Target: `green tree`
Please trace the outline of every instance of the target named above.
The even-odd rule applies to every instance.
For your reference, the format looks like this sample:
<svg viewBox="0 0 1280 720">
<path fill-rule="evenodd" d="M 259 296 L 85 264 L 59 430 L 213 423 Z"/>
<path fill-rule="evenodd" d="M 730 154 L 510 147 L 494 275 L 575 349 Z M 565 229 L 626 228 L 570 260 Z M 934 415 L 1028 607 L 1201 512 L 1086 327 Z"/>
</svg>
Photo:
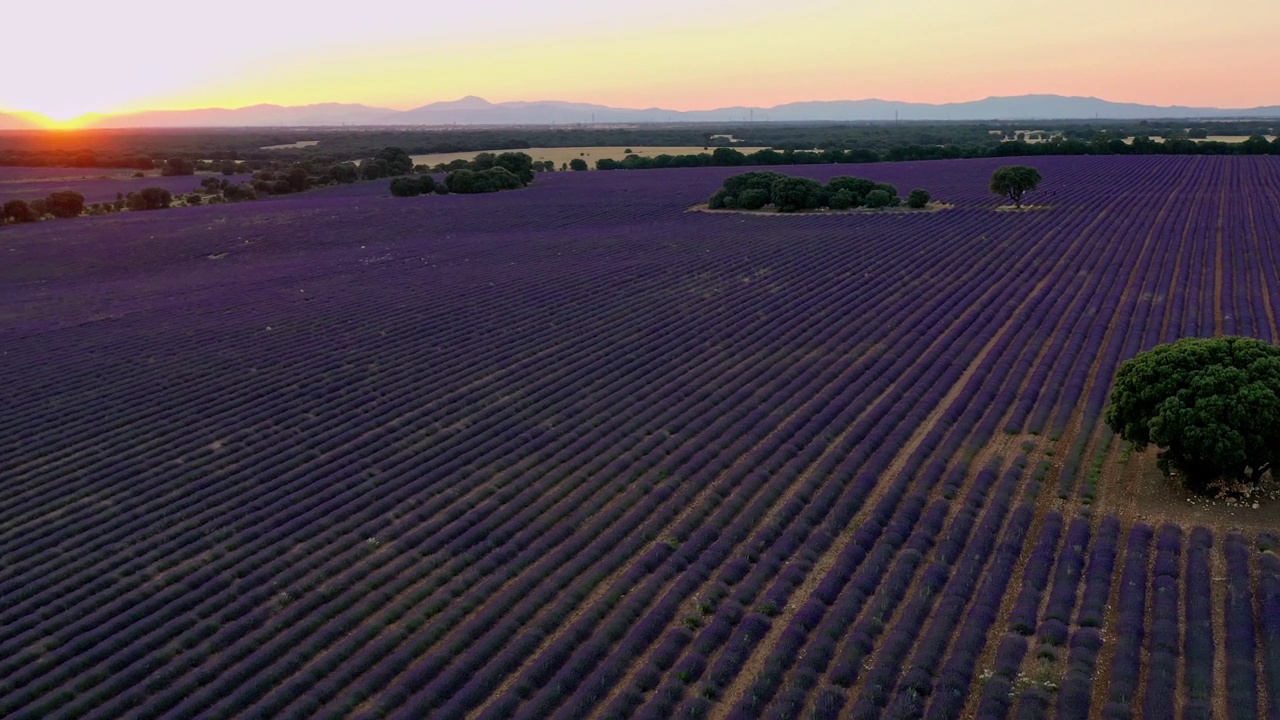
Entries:
<svg viewBox="0 0 1280 720">
<path fill-rule="evenodd" d="M 890 207 L 894 205 L 894 196 L 890 195 L 886 190 L 878 188 L 868 193 L 864 199 L 864 203 L 867 208 L 878 209 Z"/>
<path fill-rule="evenodd" d="M 850 190 L 842 188 L 831 194 L 829 207 L 834 210 L 846 210 L 853 207 L 855 197 Z"/>
<path fill-rule="evenodd" d="M 386 164 L 387 176 L 393 176 L 404 175 L 412 172 L 414 164 L 412 159 L 404 149 L 397 147 L 386 147 L 375 155 L 374 160 L 381 161 Z"/>
<path fill-rule="evenodd" d="M 826 189 L 822 184 L 809 178 L 789 177 L 783 177 L 773 182 L 770 189 L 771 200 L 780 212 L 796 212 L 802 209 L 820 207 L 826 201 Z"/>
<path fill-rule="evenodd" d="M 503 152 L 494 158 L 492 166 L 504 168 L 516 176 L 525 184 L 533 182 L 534 176 L 533 158 L 524 152 Z"/>
<path fill-rule="evenodd" d="M 770 201 L 770 193 L 762 189 L 756 188 L 750 188 L 745 190 L 738 196 L 737 201 L 739 207 L 746 210 L 758 210 L 764 207 Z"/>
<path fill-rule="evenodd" d="M 31 206 L 26 202 L 21 200 L 10 200 L 3 205 L 3 213 L 0 220 L 18 223 L 28 223 L 37 221 L 40 217 Z"/>
<path fill-rule="evenodd" d="M 1176 472 L 1191 491 L 1204 493 L 1215 479 L 1256 484 L 1280 459 L 1280 347 L 1255 339 L 1229 336 L 1216 338 L 1187 338 L 1152 349 L 1125 362 L 1119 370 L 1104 419 L 1114 432 L 1140 450 L 1151 444 L 1161 448 L 1160 467 L 1167 475 Z"/>
<path fill-rule="evenodd" d="M 421 187 L 417 179 L 406 177 L 396 177 L 391 180 L 390 189 L 392 196 L 399 197 L 412 197 L 420 195 L 422 191 Z"/>
<path fill-rule="evenodd" d="M 195 165 L 192 161 L 185 158 L 177 157 L 173 157 L 168 159 L 161 169 L 161 176 L 187 176 L 194 175 L 195 171 Z"/>
<path fill-rule="evenodd" d="M 998 168 L 993 174 L 990 184 L 991 191 L 999 195 L 1005 196 L 1012 200 L 1017 208 L 1021 208 L 1023 195 L 1027 192 L 1034 191 L 1039 185 L 1042 180 L 1040 173 L 1034 168 L 1028 166 L 1012 165 Z"/>
<path fill-rule="evenodd" d="M 569 169 L 573 171 L 586 171 L 589 169 L 586 161 L 581 158 L 573 158 L 569 163 Z"/>
<path fill-rule="evenodd" d="M 126 199 L 126 207 L 131 211 L 137 211 L 156 210 L 169 208 L 172 202 L 172 194 L 169 190 L 158 187 L 148 187 L 136 192 L 129 193 Z"/>
<path fill-rule="evenodd" d="M 45 202 L 46 210 L 50 214 L 60 218 L 69 218 L 78 216 L 84 211 L 85 200 L 84 196 L 77 192 L 71 191 L 58 191 L 50 194 Z"/>
<path fill-rule="evenodd" d="M 859 206 L 863 204 L 866 194 L 875 189 L 878 185 L 873 181 L 867 179 L 849 176 L 842 176 L 831 179 L 827 186 L 829 192 L 833 194 L 845 189 L 852 195 L 852 206 Z"/>
<path fill-rule="evenodd" d="M 927 206 L 931 199 L 929 192 L 922 189 L 914 189 L 908 196 L 906 203 L 909 208 L 916 209 L 922 209 Z"/>
</svg>

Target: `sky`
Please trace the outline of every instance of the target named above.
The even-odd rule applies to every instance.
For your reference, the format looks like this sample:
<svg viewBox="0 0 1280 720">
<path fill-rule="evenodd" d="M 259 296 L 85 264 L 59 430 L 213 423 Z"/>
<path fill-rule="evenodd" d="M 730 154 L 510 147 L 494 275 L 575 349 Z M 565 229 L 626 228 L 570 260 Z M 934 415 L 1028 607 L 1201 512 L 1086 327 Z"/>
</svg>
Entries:
<svg viewBox="0 0 1280 720">
<path fill-rule="evenodd" d="M 475 94 L 491 101 L 556 100 L 687 110 L 742 105 L 766 107 L 794 101 L 876 98 L 935 103 L 1031 93 L 1095 96 L 1114 101 L 1242 108 L 1280 104 L 1280 83 L 1273 74 L 1280 58 L 1280 0 L 895 0 L 627 0 L 575 0 L 436 2 L 428 0 L 362 0 L 344 3 L 285 0 L 218 0 L 212 3 L 168 3 L 156 10 L 102 4 L 96 0 L 63 0 L 52 19 L 47 3 L 23 2 L 4 8 L 5 37 L 0 46 L 0 111 L 33 113 L 67 124 L 88 113 L 115 114 L 145 110 L 348 102 L 401 110 Z"/>
</svg>

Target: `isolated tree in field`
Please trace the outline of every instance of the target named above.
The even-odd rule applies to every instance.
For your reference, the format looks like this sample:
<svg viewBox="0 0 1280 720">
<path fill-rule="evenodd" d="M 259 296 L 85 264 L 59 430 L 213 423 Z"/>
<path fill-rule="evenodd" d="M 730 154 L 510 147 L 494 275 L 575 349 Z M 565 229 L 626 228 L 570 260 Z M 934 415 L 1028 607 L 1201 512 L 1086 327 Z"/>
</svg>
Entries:
<svg viewBox="0 0 1280 720">
<path fill-rule="evenodd" d="M 569 163 L 569 169 L 573 171 L 588 171 L 588 166 L 586 161 L 580 158 L 573 158 Z"/>
<path fill-rule="evenodd" d="M 1033 167 L 1016 165 L 999 167 L 993 174 L 990 185 L 991 191 L 999 195 L 1005 196 L 1012 200 L 1017 208 L 1021 208 L 1022 198 L 1026 192 L 1035 191 L 1042 179 L 1040 173 Z"/>
<path fill-rule="evenodd" d="M 922 189 L 914 189 L 908 196 L 906 203 L 909 208 L 916 209 L 922 209 L 927 206 L 931 199 L 930 193 Z"/>
<path fill-rule="evenodd" d="M 1280 459 L 1280 347 L 1256 339 L 1237 337 L 1187 338 L 1152 349 L 1125 362 L 1119 370 L 1105 418 L 1112 430 L 1140 450 L 1151 444 L 1160 448 L 1159 465 L 1166 474 L 1177 473 L 1189 489 L 1203 494 L 1214 480 L 1256 485 Z"/>
</svg>

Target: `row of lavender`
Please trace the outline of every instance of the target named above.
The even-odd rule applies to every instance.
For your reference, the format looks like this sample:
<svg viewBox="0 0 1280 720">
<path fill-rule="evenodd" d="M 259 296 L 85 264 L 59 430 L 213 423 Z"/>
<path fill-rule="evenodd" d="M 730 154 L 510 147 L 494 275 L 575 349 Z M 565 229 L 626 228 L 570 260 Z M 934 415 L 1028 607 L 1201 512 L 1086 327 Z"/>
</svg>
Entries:
<svg viewBox="0 0 1280 720">
<path fill-rule="evenodd" d="M 339 716 L 353 713 L 660 716 L 725 703 L 736 715 L 788 715 L 798 708 L 945 716 L 974 681 L 974 664 L 1001 625 L 1008 569 L 1041 537 L 1026 571 L 1053 583 L 1044 600 L 1018 597 L 1013 614 L 1051 648 L 1069 641 L 1070 678 L 1059 700 L 1086 695 L 1099 643 L 1087 622 L 1112 584 L 1105 543 L 1119 528 L 1043 515 L 1022 485 L 1039 463 L 968 468 L 963 458 L 1009 427 L 1065 432 L 1082 396 L 1132 347 L 1189 331 L 1143 290 L 1161 270 L 1207 282 L 1188 258 L 1211 239 L 1182 233 L 1238 166 L 1164 159 L 1063 197 L 1063 209 L 1099 203 L 1093 210 L 1011 217 L 959 210 L 896 226 L 876 218 L 850 227 L 825 217 L 743 233 L 736 220 L 668 218 L 683 196 L 651 185 L 652 208 L 620 204 L 609 223 L 588 196 L 556 232 L 477 231 L 478 217 L 419 218 L 431 231 L 414 230 L 403 213 L 384 219 L 395 238 L 371 256 L 341 248 L 210 302 L 173 307 L 189 323 L 152 337 L 157 317 L 141 313 L 109 327 L 23 336 L 16 357 L 32 360 L 76 348 L 80 355 L 53 364 L 8 426 L 41 452 L 0 457 L 19 479 L 5 503 L 4 621 L 4 708 L 28 716 Z M 1238 309 L 1257 294 L 1221 292 L 1183 294 L 1177 307 Z M 1273 220 L 1262 181 L 1243 183 L 1257 228 Z M 1175 187 L 1141 220 L 1117 223 L 1152 186 Z M 310 281 L 338 277 L 345 293 L 327 293 Z M 1223 230 L 1240 254 L 1256 252 L 1245 237 Z M 529 208 L 499 206 L 517 227 Z M 1074 617 L 1075 588 L 1083 577 L 1085 599 Z M 1265 289 L 1264 269 L 1240 282 Z"/>
</svg>

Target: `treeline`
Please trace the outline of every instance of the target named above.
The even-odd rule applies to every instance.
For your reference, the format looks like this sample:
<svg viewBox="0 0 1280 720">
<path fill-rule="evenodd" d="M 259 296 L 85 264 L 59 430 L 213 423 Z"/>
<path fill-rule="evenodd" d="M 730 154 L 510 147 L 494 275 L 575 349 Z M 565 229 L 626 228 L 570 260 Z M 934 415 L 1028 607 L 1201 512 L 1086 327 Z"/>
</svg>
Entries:
<svg viewBox="0 0 1280 720">
<path fill-rule="evenodd" d="M 770 172 L 747 172 L 727 178 L 720 189 L 707 201 L 710 210 L 763 210 L 769 208 L 782 213 L 792 213 L 804 210 L 847 210 L 855 208 L 884 209 L 902 206 L 903 202 L 894 185 L 851 176 L 835 177 L 825 185 L 815 180 Z M 924 209 L 931 200 L 930 194 L 921 188 L 911 192 L 905 204 L 912 209 Z"/>
<path fill-rule="evenodd" d="M 847 150 L 833 149 L 803 151 L 766 149 L 746 154 L 731 148 L 718 148 L 710 152 L 692 154 L 645 157 L 632 154 L 621 160 L 602 158 L 596 161 L 597 170 L 619 170 L 722 166 L 755 166 L 891 162 L 926 160 L 1063 155 L 1280 155 L 1280 139 L 1269 141 L 1263 136 L 1255 136 L 1238 143 L 1211 141 L 1198 142 L 1188 139 L 1157 142 L 1144 136 L 1134 137 L 1130 143 L 1120 138 L 1101 136 L 1091 141 L 1058 138 L 1047 142 L 1004 141 L 994 145 L 963 147 L 954 145 L 936 146 L 910 145 L 892 148 L 882 153 L 864 148 Z"/>
<path fill-rule="evenodd" d="M 71 132 L 13 131 L 0 133 L 0 166 L 119 167 L 149 170 L 177 157 L 189 159 L 201 170 L 219 171 L 228 162 L 238 172 L 282 169 L 297 163 L 332 165 L 372 156 L 385 147 L 400 147 L 410 155 L 549 147 L 602 146 L 676 146 L 712 149 L 732 146 L 731 138 L 746 146 L 772 147 L 779 152 L 807 150 L 853 152 L 862 162 L 1004 155 L 1129 153 L 1118 146 L 1128 137 L 1161 137 L 1163 150 L 1142 146 L 1137 152 L 1184 154 L 1260 154 L 1257 141 L 1245 149 L 1237 143 L 1188 143 L 1195 138 L 1215 136 L 1264 136 L 1276 134 L 1273 123 L 1258 121 L 1200 122 L 1189 128 L 1185 120 L 1158 121 L 1051 121 L 1046 123 L 1010 122 L 941 122 L 693 123 L 615 127 L 572 126 L 558 127 L 393 129 L 385 128 L 319 128 L 302 131 L 267 129 L 210 129 L 92 130 Z M 262 148 L 301 140 L 319 141 L 314 147 L 266 150 Z M 1280 153 L 1280 147 L 1271 142 L 1268 153 Z M 1053 138 L 1044 143 L 1026 141 Z"/>
<path fill-rule="evenodd" d="M 65 219 L 83 216 L 98 216 L 127 211 L 145 211 L 206 204 L 216 204 L 254 200 L 258 195 L 250 185 L 231 182 L 225 179 L 209 177 L 203 180 L 201 186 L 190 193 L 175 194 L 166 188 L 149 187 L 126 194 L 118 192 L 115 201 L 86 203 L 83 194 L 68 190 L 53 192 L 48 197 L 31 201 L 11 200 L 0 206 L 0 224 L 19 224 L 51 219 Z"/>
</svg>

